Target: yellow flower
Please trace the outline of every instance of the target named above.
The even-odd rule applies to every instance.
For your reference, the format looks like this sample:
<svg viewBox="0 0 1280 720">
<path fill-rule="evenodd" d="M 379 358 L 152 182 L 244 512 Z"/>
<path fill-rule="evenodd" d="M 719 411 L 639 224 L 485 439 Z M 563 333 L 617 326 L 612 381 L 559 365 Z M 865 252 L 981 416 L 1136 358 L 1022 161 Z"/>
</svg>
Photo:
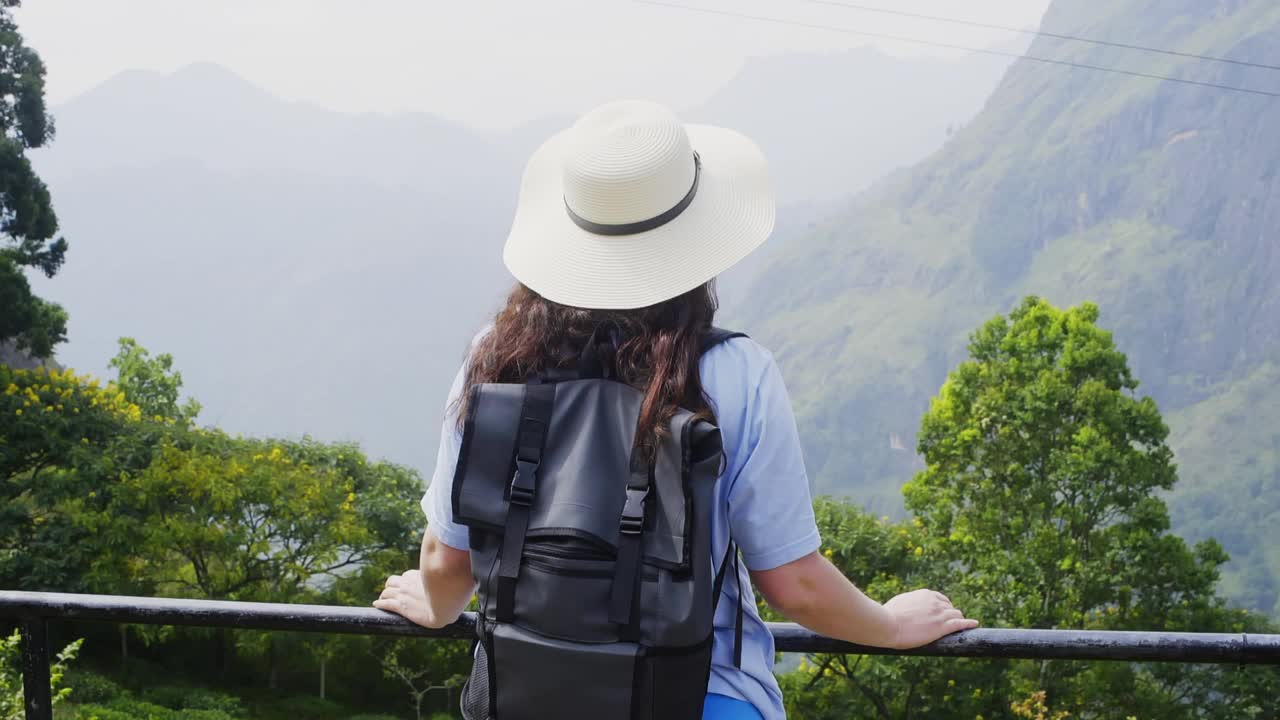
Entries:
<svg viewBox="0 0 1280 720">
<path fill-rule="evenodd" d="M 97 497 L 96 496 L 96 492 L 95 491 L 91 491 L 88 493 L 88 497 L 93 498 Z"/>
<path fill-rule="evenodd" d="M 833 556 L 833 550 L 829 548 L 828 548 L 823 553 L 826 558 L 831 559 Z"/>
<path fill-rule="evenodd" d="M 954 679 L 949 679 L 947 683 L 948 688 L 949 687 L 955 687 L 955 683 Z"/>
<path fill-rule="evenodd" d="M 351 503 L 355 501 L 356 497 L 354 493 L 348 493 L 347 497 L 346 499 L 348 503 Z"/>
<path fill-rule="evenodd" d="M 20 416 L 23 414 L 23 410 L 20 408 L 15 410 L 15 415 Z"/>
<path fill-rule="evenodd" d="M 922 556 L 923 554 L 923 547 L 921 546 L 916 546 L 914 550 L 914 554 L 917 556 Z"/>
</svg>

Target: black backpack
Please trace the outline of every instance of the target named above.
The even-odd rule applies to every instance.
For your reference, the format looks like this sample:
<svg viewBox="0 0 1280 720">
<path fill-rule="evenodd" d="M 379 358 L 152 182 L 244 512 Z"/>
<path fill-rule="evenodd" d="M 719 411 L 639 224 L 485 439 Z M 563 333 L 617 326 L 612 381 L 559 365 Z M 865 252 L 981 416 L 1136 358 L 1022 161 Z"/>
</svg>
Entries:
<svg viewBox="0 0 1280 720">
<path fill-rule="evenodd" d="M 591 338 L 576 372 L 534 377 L 526 384 L 485 384 L 472 388 L 451 496 L 454 519 L 469 528 L 471 560 L 479 605 L 475 665 L 463 691 L 462 710 L 466 719 L 696 720 L 701 719 L 710 671 L 715 606 L 731 557 L 737 570 L 737 551 L 732 541 L 717 571 L 712 567 L 710 522 L 723 455 L 719 429 L 685 410 L 677 412 L 651 463 L 647 453 L 631 452 L 643 393 L 610 377 L 609 361 Z M 713 328 L 704 338 L 703 352 L 738 334 Z M 740 663 L 742 593 L 739 587 L 734 662 Z"/>
</svg>

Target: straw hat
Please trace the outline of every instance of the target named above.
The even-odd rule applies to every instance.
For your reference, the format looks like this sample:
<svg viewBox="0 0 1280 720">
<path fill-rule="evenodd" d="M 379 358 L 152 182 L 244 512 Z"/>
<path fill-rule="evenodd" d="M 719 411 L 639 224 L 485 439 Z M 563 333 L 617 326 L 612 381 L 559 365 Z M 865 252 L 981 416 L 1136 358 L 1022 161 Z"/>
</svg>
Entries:
<svg viewBox="0 0 1280 720">
<path fill-rule="evenodd" d="M 734 131 L 711 126 L 682 124 L 670 110 L 648 101 L 620 101 L 600 106 L 543 144 L 530 159 L 523 177 L 517 210 L 503 254 L 506 267 L 520 282 L 551 301 L 570 306 L 595 309 L 627 309 L 645 307 L 678 296 L 718 276 L 762 244 L 774 227 L 775 203 L 765 159 L 754 142 Z"/>
</svg>

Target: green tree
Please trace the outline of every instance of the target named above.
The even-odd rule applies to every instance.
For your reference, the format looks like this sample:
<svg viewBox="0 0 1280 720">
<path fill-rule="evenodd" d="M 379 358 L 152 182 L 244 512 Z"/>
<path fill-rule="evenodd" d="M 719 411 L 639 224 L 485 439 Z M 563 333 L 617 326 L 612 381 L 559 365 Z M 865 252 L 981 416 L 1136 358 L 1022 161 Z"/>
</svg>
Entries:
<svg viewBox="0 0 1280 720">
<path fill-rule="evenodd" d="M 107 566 L 128 574 L 127 581 L 167 596 L 285 602 L 309 598 L 339 576 L 390 555 L 402 560 L 415 543 L 413 498 L 421 484 L 415 472 L 385 463 L 369 463 L 355 446 L 234 438 L 215 430 L 174 427 L 158 441 L 150 464 L 141 471 L 124 473 L 114 485 L 110 501 L 91 522 L 108 538 Z M 275 657 L 275 639 L 247 633 L 239 645 L 251 653 Z M 218 645 L 220 670 L 230 668 L 228 633 L 220 632 Z"/>
<path fill-rule="evenodd" d="M 1047 628 L 1239 631 L 1262 623 L 1245 612 L 1228 610 L 1215 591 L 1221 565 L 1229 558 L 1212 539 L 1191 547 L 1169 532 L 1168 511 L 1158 493 L 1170 489 L 1177 478 L 1172 453 L 1164 443 L 1168 431 L 1153 400 L 1135 395 L 1138 384 L 1108 331 L 1097 327 L 1098 309 L 1089 303 L 1063 311 L 1038 298 L 1028 297 L 1006 318 L 997 316 L 972 335 L 969 359 L 951 373 L 923 420 L 918 444 L 927 466 L 904 489 L 907 505 L 923 525 L 923 553 L 946 563 L 952 580 L 948 590 L 959 606 L 988 625 Z M 1019 698 L 1044 690 L 1046 709 L 1088 717 L 1230 718 L 1260 703 L 1257 688 L 1275 688 L 1275 671 L 1239 671 L 1251 679 L 1238 684 L 1213 667 L 1055 663 L 1019 664 L 1010 684 Z"/>
<path fill-rule="evenodd" d="M 330 452 L 310 440 L 299 443 L 236 439 L 214 430 L 195 430 L 187 437 L 164 437 L 152 463 L 141 472 L 122 478 L 106 514 L 133 524 L 131 542 L 142 542 L 133 553 L 150 564 L 148 572 L 159 573 L 161 592 L 214 599 L 279 600 L 302 589 L 313 577 L 327 575 L 364 563 L 379 552 L 404 549 L 407 537 L 380 535 L 358 503 L 358 490 L 367 489 L 372 496 L 388 490 L 375 484 L 389 475 L 357 469 L 367 463 L 356 450 Z M 400 477 L 399 493 L 415 483 L 410 473 Z"/>
<path fill-rule="evenodd" d="M 67 245 L 63 238 L 57 237 L 58 225 L 48 189 L 35 172 L 25 154 L 27 150 L 42 147 L 54 137 L 54 126 L 44 107 L 44 66 L 37 53 L 25 46 L 10 9 L 20 4 L 19 0 L 4 0 L 0 7 L 0 236 L 0 341 L 15 340 L 18 347 L 38 357 L 48 357 L 56 344 L 66 340 L 66 314 L 61 308 L 34 295 L 23 272 L 24 267 L 34 268 L 52 278 L 64 261 Z"/>
<path fill-rule="evenodd" d="M 193 397 L 180 404 L 179 399 L 183 382 L 181 373 L 173 369 L 173 357 L 166 352 L 151 358 L 148 351 L 132 338 L 123 337 L 118 340 L 119 350 L 116 356 L 109 361 L 109 366 L 117 371 L 116 383 L 124 392 L 128 400 L 141 408 L 144 415 L 156 420 L 171 419 L 186 424 L 192 423 L 202 407 Z"/>
<path fill-rule="evenodd" d="M 896 526 L 847 506 L 819 502 L 817 516 L 829 557 L 873 597 L 886 598 L 908 587 L 931 586 L 944 590 L 965 612 L 989 626 L 1228 632 L 1267 632 L 1264 619 L 1226 606 L 1216 594 L 1219 568 L 1228 558 L 1213 540 L 1191 547 L 1169 532 L 1169 518 L 1159 494 L 1177 479 L 1165 427 L 1153 402 L 1135 396 L 1136 382 L 1108 333 L 1097 326 L 1098 309 L 1087 304 L 1063 312 L 1036 298 L 1027 298 L 1008 318 L 996 317 L 972 335 L 971 358 L 952 373 L 923 419 L 919 445 L 927 466 L 903 490 L 914 518 Z M 971 662 L 938 659 L 817 656 L 783 681 L 792 715 L 809 718 L 861 717 L 894 720 L 924 717 L 991 720 L 1029 717 L 1122 720 L 1132 717 L 1186 720 L 1278 717 L 1273 698 L 1280 695 L 1280 671 L 1273 668 L 1229 668 L 1180 664 L 1066 663 L 1017 661 Z"/>
<path fill-rule="evenodd" d="M 1137 384 L 1110 334 L 1095 325 L 1099 310 L 1089 303 L 1063 312 L 1037 298 L 1027 298 L 1008 318 L 996 317 L 971 336 L 970 359 L 952 372 L 922 421 L 918 447 L 928 465 L 905 489 L 906 503 L 930 532 L 930 550 L 958 563 L 964 572 L 958 578 L 965 594 L 983 598 L 980 610 L 1016 627 L 1084 627 L 1089 613 L 1110 606 L 1154 620 L 1167 603 L 1170 588 L 1151 587 L 1149 572 L 1184 553 L 1181 541 L 1167 534 L 1167 511 L 1155 492 L 1171 488 L 1177 476 L 1172 453 L 1164 442 L 1168 432 L 1152 399 L 1134 397 Z M 1211 573 L 1225 558 L 1215 543 L 1204 543 L 1190 569 Z"/>
<path fill-rule="evenodd" d="M 82 510 L 101 502 L 102 473 L 111 472 L 105 461 L 140 422 L 141 412 L 113 385 L 100 386 L 98 380 L 56 369 L 17 370 L 0 365 L 0 586 L 37 590 L 84 591 L 87 573 L 97 555 L 93 534 L 76 521 Z"/>
</svg>

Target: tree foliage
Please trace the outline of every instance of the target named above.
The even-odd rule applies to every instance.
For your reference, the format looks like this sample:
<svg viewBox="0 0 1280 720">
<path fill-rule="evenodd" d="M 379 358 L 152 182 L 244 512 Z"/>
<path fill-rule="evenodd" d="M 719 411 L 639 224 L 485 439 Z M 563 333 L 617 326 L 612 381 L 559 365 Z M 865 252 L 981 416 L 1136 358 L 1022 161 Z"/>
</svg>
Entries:
<svg viewBox="0 0 1280 720">
<path fill-rule="evenodd" d="M 155 355 L 126 337 L 111 365 L 119 375 L 108 384 L 66 369 L 19 370 L 0 365 L 0 588 L 270 601 L 367 605 L 386 577 L 413 565 L 422 525 L 417 505 L 422 483 L 416 472 L 390 463 L 371 461 L 353 444 L 241 437 L 194 425 L 199 403 L 181 399 L 182 379 L 168 354 Z M 326 677 L 328 696 L 382 709 L 395 686 L 376 664 L 334 663 L 334 659 L 366 654 L 375 644 L 368 638 L 173 629 L 143 626 L 119 634 L 121 657 L 129 655 L 128 636 L 142 636 L 152 653 L 181 656 L 223 673 L 253 670 L 273 687 L 304 667 Z M 446 680 L 466 669 L 466 647 L 443 643 L 419 644 L 400 653 L 406 659 L 428 661 Z M 445 701 L 432 696 L 420 706 L 435 708 Z"/>
<path fill-rule="evenodd" d="M 66 314 L 61 308 L 33 295 L 22 268 L 31 267 L 52 278 L 64 262 L 67 244 L 63 238 L 57 237 L 58 223 L 48 189 L 35 172 L 26 156 L 26 150 L 42 147 L 54 137 L 54 123 L 46 112 L 44 101 L 44 66 L 37 53 L 25 45 L 10 9 L 18 2 L 6 2 L 0 9 L 0 237 L 0 332 L 0 341 L 14 339 L 18 347 L 40 357 L 48 357 L 56 344 L 66 340 Z"/>
<path fill-rule="evenodd" d="M 86 590 L 85 580 L 97 551 L 96 539 L 80 522 L 86 509 L 99 503 L 121 447 L 127 446 L 142 418 L 140 408 L 129 402 L 118 387 L 66 370 L 50 369 L 16 370 L 0 364 L 0 492 L 0 586 L 28 589 Z"/>
<path fill-rule="evenodd" d="M 309 441 L 296 442 L 235 439 L 210 429 L 163 438 L 149 466 L 121 478 L 102 514 L 102 529 L 116 535 L 120 551 L 140 559 L 134 570 L 163 594 L 219 599 L 282 600 L 302 591 L 311 581 L 370 561 L 379 552 L 403 553 L 414 542 L 407 532 L 412 504 L 403 502 L 414 490 L 413 474 L 366 461 L 360 451 L 348 446 L 326 446 Z M 389 517 L 386 513 L 388 498 L 397 498 L 404 510 Z"/>
<path fill-rule="evenodd" d="M 180 404 L 179 399 L 183 382 L 181 373 L 173 369 L 173 357 L 166 352 L 151 358 L 148 351 L 131 338 L 125 337 L 118 340 L 119 350 L 116 356 L 109 362 L 109 366 L 117 371 L 116 384 L 122 389 L 129 400 L 139 406 L 146 416 L 156 418 L 170 418 L 189 425 L 199 413 L 201 406 L 193 397 Z"/>
<path fill-rule="evenodd" d="M 1168 514 L 1160 494 L 1174 486 L 1176 473 L 1161 416 L 1151 399 L 1136 397 L 1137 382 L 1108 333 L 1097 326 L 1098 308 L 1088 304 L 1062 311 L 1035 297 L 1025 299 L 1008 317 L 996 317 L 972 335 L 969 360 L 952 372 L 922 422 L 919 444 L 927 466 L 903 490 L 914 518 L 899 524 L 877 521 L 853 507 L 819 503 L 818 517 L 831 559 L 874 597 L 885 598 L 910 587 L 929 586 L 943 590 L 967 613 L 989 626 L 1130 630 L 1265 632 L 1269 627 L 1261 617 L 1228 608 L 1215 591 L 1219 568 L 1228 558 L 1216 541 L 1190 546 L 1169 531 Z M 1280 670 L 1172 664 L 1009 662 L 818 656 L 785 681 L 794 715 L 806 717 L 933 718 L 1166 718 L 1181 719 L 1276 718 L 1279 711 L 1272 700 L 1280 694 Z"/>
<path fill-rule="evenodd" d="M 905 488 L 907 505 L 930 531 L 930 550 L 956 561 L 958 588 L 984 599 L 981 609 L 1019 627 L 1084 627 L 1089 614 L 1110 608 L 1136 623 L 1156 622 L 1182 597 L 1179 582 L 1215 577 L 1216 567 L 1227 559 L 1215 543 L 1207 543 L 1189 556 L 1179 539 L 1168 535 L 1167 510 L 1155 492 L 1170 489 L 1177 478 L 1172 453 L 1164 443 L 1167 431 L 1153 400 L 1133 396 L 1137 383 L 1109 334 L 1097 326 L 1098 308 L 1088 304 L 1062 312 L 1038 298 L 1027 298 L 1008 318 L 996 317 L 972 335 L 969 360 L 953 371 L 922 421 L 918 447 L 928 466 Z M 1197 577 L 1165 578 L 1171 567 Z M 1196 594 L 1204 596 L 1203 582 L 1195 582 Z M 992 554 L 992 545 L 1009 551 Z"/>
</svg>

